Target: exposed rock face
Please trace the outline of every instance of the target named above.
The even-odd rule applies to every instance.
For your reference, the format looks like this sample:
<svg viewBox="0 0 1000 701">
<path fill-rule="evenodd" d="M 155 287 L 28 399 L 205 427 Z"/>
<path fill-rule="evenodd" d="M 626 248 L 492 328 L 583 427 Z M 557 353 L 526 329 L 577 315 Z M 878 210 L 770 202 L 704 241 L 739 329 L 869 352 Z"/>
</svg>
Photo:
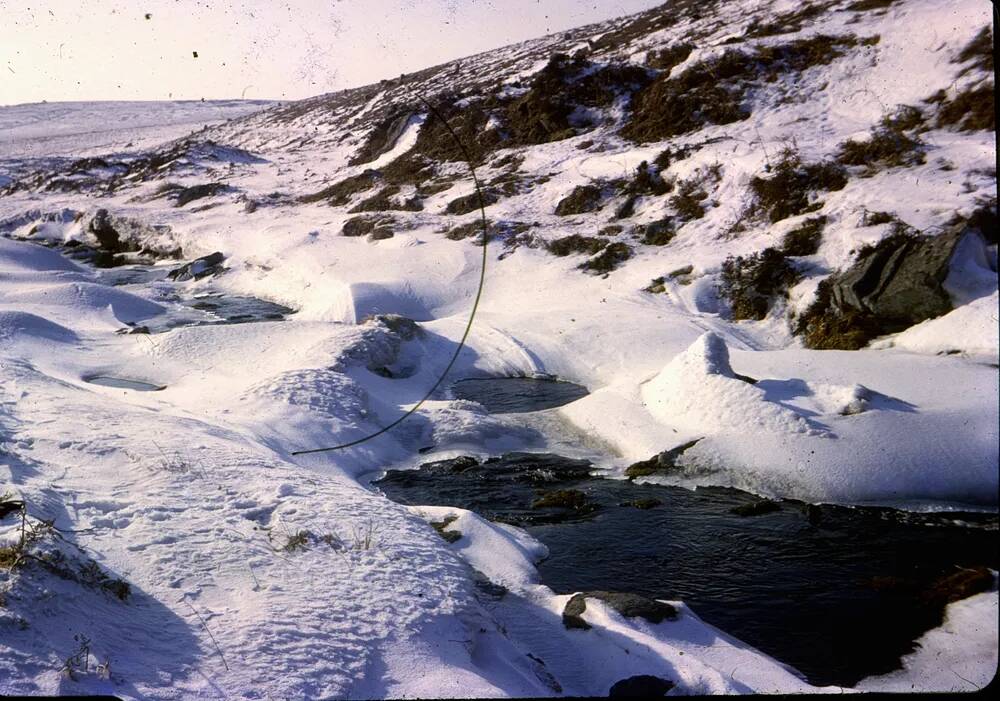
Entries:
<svg viewBox="0 0 1000 701">
<path fill-rule="evenodd" d="M 894 235 L 863 251 L 852 266 L 824 281 L 819 288 L 816 301 L 799 320 L 797 332 L 803 334 L 806 345 L 811 348 L 852 350 L 862 347 L 875 336 L 901 331 L 920 322 L 940 316 L 952 310 L 953 304 L 944 284 L 949 273 L 956 250 L 966 236 L 981 236 L 961 223 L 935 237 L 922 237 L 910 234 Z"/>
<path fill-rule="evenodd" d="M 456 198 L 447 204 L 446 213 L 456 215 L 466 214 L 479 209 L 481 201 L 483 207 L 489 206 L 500 200 L 495 191 L 488 189 L 481 190 L 482 200 L 480 200 L 480 193 L 476 192 Z"/>
<path fill-rule="evenodd" d="M 168 273 L 168 278 L 177 281 L 197 280 L 210 275 L 216 274 L 222 271 L 222 263 L 226 257 L 220 252 L 216 251 L 206 256 L 194 260 Z"/>
<path fill-rule="evenodd" d="M 406 110 L 392 115 L 374 128 L 365 145 L 355 157 L 350 160 L 351 165 L 370 162 L 375 160 L 392 149 L 411 121 L 416 115 L 413 111 Z"/>
<path fill-rule="evenodd" d="M 840 275 L 831 290 L 833 304 L 838 308 L 851 308 L 872 313 L 890 323 L 896 321 L 908 325 L 944 314 L 951 310 L 951 302 L 942 284 L 947 276 L 951 256 L 961 235 L 962 230 L 953 230 L 939 236 L 925 239 L 913 237 L 891 237 L 864 253 L 852 267 Z"/>
<path fill-rule="evenodd" d="M 206 183 L 184 188 L 178 191 L 175 200 L 175 206 L 181 207 L 195 200 L 213 196 L 229 190 L 229 187 L 221 183 Z"/>
<path fill-rule="evenodd" d="M 101 208 L 96 211 L 88 226 L 89 230 L 96 237 L 101 248 L 109 252 L 115 253 L 137 249 L 128 246 L 123 242 L 118 231 L 115 227 L 112 218 L 107 209 Z"/>
</svg>

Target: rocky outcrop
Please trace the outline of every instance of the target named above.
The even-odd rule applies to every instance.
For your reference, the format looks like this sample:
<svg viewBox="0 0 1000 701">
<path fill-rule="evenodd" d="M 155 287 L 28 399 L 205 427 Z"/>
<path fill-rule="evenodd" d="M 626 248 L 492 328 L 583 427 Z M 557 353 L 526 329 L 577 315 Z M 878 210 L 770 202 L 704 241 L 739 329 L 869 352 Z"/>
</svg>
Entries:
<svg viewBox="0 0 1000 701">
<path fill-rule="evenodd" d="M 86 229 L 96 240 L 97 250 L 78 241 L 70 241 L 65 244 L 68 248 L 73 248 L 74 258 L 88 262 L 100 267 L 112 267 L 136 261 L 135 253 L 143 257 L 160 258 L 180 258 L 182 251 L 177 245 L 169 227 L 150 225 L 143 222 L 111 214 L 107 209 L 101 208 L 96 210 L 90 221 L 86 224 Z"/>
<path fill-rule="evenodd" d="M 851 267 L 824 280 L 819 286 L 816 300 L 798 321 L 796 329 L 809 348 L 851 350 L 861 348 L 877 336 L 901 331 L 917 323 L 946 314 L 954 307 L 945 286 L 957 248 L 966 237 L 973 237 L 985 244 L 980 233 L 963 224 L 958 224 L 938 236 L 926 237 L 906 232 L 895 234 L 862 251 Z"/>
<path fill-rule="evenodd" d="M 626 469 L 625 476 L 629 479 L 645 476 L 668 473 L 677 468 L 677 461 L 685 451 L 697 444 L 701 439 L 699 438 L 658 454 L 648 459 L 634 463 Z"/>
<path fill-rule="evenodd" d="M 196 259 L 168 273 L 168 278 L 179 282 L 182 281 L 197 280 L 210 275 L 217 274 L 223 270 L 222 264 L 226 257 L 220 252 L 216 251 L 208 255 Z"/>
<path fill-rule="evenodd" d="M 101 208 L 96 211 L 88 226 L 89 231 L 95 236 L 101 249 L 111 253 L 115 253 L 138 250 L 138 246 L 132 241 L 124 240 L 116 227 L 113 219 L 107 209 Z"/>
</svg>

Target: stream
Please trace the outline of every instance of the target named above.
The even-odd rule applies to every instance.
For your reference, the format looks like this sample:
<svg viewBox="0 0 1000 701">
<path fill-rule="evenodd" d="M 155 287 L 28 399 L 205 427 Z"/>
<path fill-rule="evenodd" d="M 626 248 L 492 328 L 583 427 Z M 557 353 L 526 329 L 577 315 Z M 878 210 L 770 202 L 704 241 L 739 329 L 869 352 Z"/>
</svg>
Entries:
<svg viewBox="0 0 1000 701">
<path fill-rule="evenodd" d="M 468 456 L 426 463 L 416 470 L 390 470 L 372 486 L 402 504 L 452 506 L 474 511 L 488 519 L 519 526 L 547 546 L 551 555 L 537 566 L 543 582 L 560 595 L 589 590 L 632 592 L 654 599 L 684 600 L 702 619 L 802 672 L 811 684 L 852 686 L 865 677 L 899 669 L 901 657 L 915 649 L 914 640 L 943 621 L 944 605 L 956 597 L 949 589 L 967 568 L 998 568 L 996 541 L 998 514 L 974 512 L 916 513 L 889 508 L 812 505 L 790 500 L 768 501 L 732 488 L 691 489 L 602 478 L 590 462 L 551 454 L 511 453 L 481 461 Z M 479 400 L 470 390 L 472 380 L 456 382 L 465 397 L 505 411 L 528 411 L 536 390 L 540 409 L 580 392 L 551 381 L 477 380 L 476 389 L 497 393 Z"/>
</svg>

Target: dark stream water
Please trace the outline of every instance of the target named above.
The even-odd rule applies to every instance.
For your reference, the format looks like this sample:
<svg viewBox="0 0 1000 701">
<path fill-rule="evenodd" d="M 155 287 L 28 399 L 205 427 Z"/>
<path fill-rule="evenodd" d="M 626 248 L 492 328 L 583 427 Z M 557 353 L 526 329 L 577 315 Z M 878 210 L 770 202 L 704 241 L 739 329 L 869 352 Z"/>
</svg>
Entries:
<svg viewBox="0 0 1000 701">
<path fill-rule="evenodd" d="M 159 391 L 166 387 L 142 381 L 104 375 L 96 375 L 83 378 L 88 383 L 121 389 L 127 389 L 141 391 Z"/>
<path fill-rule="evenodd" d="M 731 510 L 761 503 L 758 497 L 732 489 L 710 488 L 692 490 L 589 477 L 590 463 L 556 456 L 520 453 L 478 462 L 470 457 L 425 464 L 420 470 L 391 471 L 375 485 L 396 502 L 417 505 L 447 505 L 473 510 L 490 519 L 521 526 L 548 547 L 551 555 L 538 566 L 543 581 L 558 593 L 597 590 L 633 592 L 656 599 L 683 599 L 706 621 L 803 672 L 812 684 L 851 686 L 864 677 L 898 669 L 900 657 L 914 649 L 913 640 L 939 624 L 959 567 L 997 567 L 997 515 L 976 513 L 917 514 L 890 509 L 812 506 L 790 501 L 768 504 L 769 512 L 742 517 Z M 561 500 L 565 506 L 536 505 L 538 498 L 563 489 L 583 493 Z"/>
<path fill-rule="evenodd" d="M 481 378 L 460 380 L 451 385 L 451 392 L 456 399 L 472 400 L 481 404 L 491 413 L 523 413 L 559 407 L 588 395 L 588 389 L 575 383 L 548 379 L 509 377 L 501 378 Z"/>
<path fill-rule="evenodd" d="M 277 303 L 248 296 L 231 294 L 205 287 L 192 288 L 185 282 L 175 282 L 167 279 L 168 269 L 162 266 L 134 265 L 99 270 L 102 281 L 109 285 L 127 287 L 131 285 L 143 286 L 159 294 L 153 300 L 169 306 L 164 313 L 131 325 L 142 332 L 161 333 L 176 328 L 195 326 L 246 323 L 283 320 L 295 310 Z"/>
</svg>

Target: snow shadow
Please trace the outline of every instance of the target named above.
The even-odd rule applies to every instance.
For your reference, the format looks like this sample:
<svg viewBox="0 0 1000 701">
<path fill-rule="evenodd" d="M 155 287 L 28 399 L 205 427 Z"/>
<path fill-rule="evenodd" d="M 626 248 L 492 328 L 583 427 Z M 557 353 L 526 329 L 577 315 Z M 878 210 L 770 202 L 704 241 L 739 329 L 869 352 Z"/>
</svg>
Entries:
<svg viewBox="0 0 1000 701">
<path fill-rule="evenodd" d="M 30 559 L 3 580 L 5 604 L 0 621 L 5 656 L 23 681 L 6 687 L 13 693 L 76 695 L 104 694 L 136 698 L 148 697 L 152 689 L 167 689 L 182 681 L 212 651 L 203 649 L 195 629 L 199 624 L 193 613 L 188 621 L 99 557 L 97 552 L 80 543 L 62 491 L 54 486 L 23 494 L 31 522 L 50 521 L 54 529 L 32 550 L 37 559 Z M 44 466 L 7 451 L 3 458 L 10 468 L 13 484 L 24 484 L 25 477 L 41 475 Z M 59 672 L 58 689 L 40 688 L 32 681 Z M 122 598 L 101 582 L 128 581 L 128 591 Z M 75 655 L 75 679 L 61 671 Z M 9 526 L 21 517 L 16 514 L 7 517 L 0 525 Z M 108 675 L 98 671 L 98 666 L 108 663 Z M 82 650 L 88 651 L 85 670 Z"/>
</svg>

